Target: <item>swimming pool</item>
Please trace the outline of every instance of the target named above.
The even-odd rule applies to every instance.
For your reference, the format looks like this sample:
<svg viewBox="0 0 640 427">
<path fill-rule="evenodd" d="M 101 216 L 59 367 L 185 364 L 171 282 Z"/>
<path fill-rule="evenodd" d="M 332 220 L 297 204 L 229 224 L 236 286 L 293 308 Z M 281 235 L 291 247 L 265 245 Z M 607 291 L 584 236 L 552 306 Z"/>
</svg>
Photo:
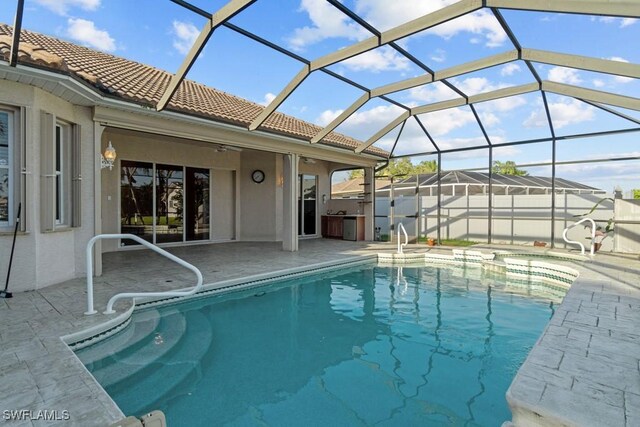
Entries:
<svg viewBox="0 0 640 427">
<path fill-rule="evenodd" d="M 505 398 L 507 388 L 553 312 L 562 295 L 555 290 L 511 281 L 473 269 L 425 267 L 385 267 L 370 265 L 278 283 L 260 288 L 143 310 L 133 315 L 131 325 L 116 335 L 76 353 L 126 415 L 139 415 L 157 408 L 165 412 L 170 427 L 185 425 L 453 425 L 498 425 L 511 418 Z"/>
</svg>

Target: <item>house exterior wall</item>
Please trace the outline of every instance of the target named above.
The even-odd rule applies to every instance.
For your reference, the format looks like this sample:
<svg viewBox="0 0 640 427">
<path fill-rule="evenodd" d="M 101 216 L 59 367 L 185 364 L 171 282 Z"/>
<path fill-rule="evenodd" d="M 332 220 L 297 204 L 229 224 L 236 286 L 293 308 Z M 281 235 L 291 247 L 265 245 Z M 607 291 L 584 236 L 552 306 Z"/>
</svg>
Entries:
<svg viewBox="0 0 640 427">
<path fill-rule="evenodd" d="M 312 164 L 301 163 L 300 172 L 318 175 L 318 201 L 317 230 L 320 231 L 320 215 L 323 211 L 322 194 L 330 195 L 329 164 L 374 165 L 376 158 L 362 157 L 346 150 L 310 144 L 292 138 L 261 132 L 249 132 L 238 127 L 169 112 L 160 113 L 121 102 L 86 95 L 88 89 L 54 73 L 38 72 L 37 78 L 19 83 L 0 78 L 0 104 L 23 111 L 20 116 L 25 124 L 21 131 L 25 149 L 25 182 L 13 196 L 15 213 L 21 192 L 24 199 L 21 222 L 27 231 L 18 234 L 11 275 L 10 291 L 32 290 L 86 275 L 86 243 L 97 233 L 119 233 L 120 227 L 120 161 L 133 160 L 211 169 L 211 241 L 246 240 L 281 241 L 284 227 L 282 174 L 284 154 L 294 152 L 304 157 L 325 159 Z M 43 232 L 41 194 L 43 169 L 41 165 L 42 122 L 41 115 L 44 111 L 69 124 L 79 125 L 81 180 L 81 224 L 76 227 L 56 227 L 54 231 Z M 0 227 L 0 277 L 7 272 L 14 226 Z M 99 153 L 104 151 L 110 140 L 117 151 L 117 158 L 113 170 L 99 168 Z M 95 246 L 98 253 L 118 250 L 118 241 L 106 240 Z M 251 171 L 262 169 L 266 175 L 265 182 L 258 185 L 251 180 Z M 218 152 L 214 148 L 220 144 L 238 147 L 243 151 Z M 18 181 L 20 164 L 12 160 L 14 185 Z M 95 258 L 96 272 L 101 270 L 101 256 Z M 12 142 L 19 149 L 19 138 Z"/>
<path fill-rule="evenodd" d="M 117 158 L 113 170 L 104 169 L 101 174 L 102 178 L 102 233 L 120 233 L 120 165 L 122 160 L 136 161 L 210 169 L 211 191 L 210 196 L 211 200 L 212 240 L 229 240 L 235 237 L 236 212 L 234 204 L 235 195 L 234 190 L 235 181 L 234 176 L 240 169 L 241 153 L 229 150 L 224 152 L 215 151 L 214 147 L 208 144 L 132 131 L 111 128 L 107 128 L 102 135 L 102 149 L 106 148 L 110 140 L 116 150 Z M 118 250 L 118 240 L 105 240 L 103 244 L 103 252 Z"/>
<path fill-rule="evenodd" d="M 25 155 L 26 169 L 26 185 L 19 190 L 26 195 L 21 218 L 26 224 L 26 231 L 17 237 L 10 281 L 10 290 L 16 291 L 36 289 L 58 282 L 81 276 L 85 273 L 85 258 L 84 253 L 86 241 L 93 235 L 94 226 L 93 211 L 93 130 L 92 111 L 89 107 L 75 106 L 49 93 L 34 87 L 18 83 L 0 80 L 0 104 L 16 107 L 26 107 L 25 127 L 26 149 Z M 41 203 L 40 199 L 41 153 L 41 112 L 53 113 L 58 119 L 81 126 L 81 141 L 83 148 L 81 154 L 82 186 L 82 214 L 80 227 L 59 227 L 53 232 L 41 233 Z M 6 274 L 13 235 L 13 227 L 0 230 L 0 271 Z M 18 195 L 17 191 L 13 196 L 17 207 Z"/>
<path fill-rule="evenodd" d="M 277 241 L 276 231 L 277 210 L 282 210 L 282 205 L 277 205 L 276 191 L 278 175 L 276 168 L 276 154 L 267 152 L 246 150 L 242 152 L 240 174 L 239 178 L 240 192 L 241 228 L 240 239 L 246 241 Z M 254 170 L 262 170 L 265 174 L 265 180 L 261 183 L 254 183 L 251 177 Z"/>
</svg>

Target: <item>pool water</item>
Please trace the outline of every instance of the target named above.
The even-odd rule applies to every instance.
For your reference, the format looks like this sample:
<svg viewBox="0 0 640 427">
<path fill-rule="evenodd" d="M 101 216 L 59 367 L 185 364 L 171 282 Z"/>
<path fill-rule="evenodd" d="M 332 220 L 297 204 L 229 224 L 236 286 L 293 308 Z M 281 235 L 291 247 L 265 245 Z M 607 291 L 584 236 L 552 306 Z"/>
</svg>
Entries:
<svg viewBox="0 0 640 427">
<path fill-rule="evenodd" d="M 126 415 L 140 415 L 157 408 L 165 412 L 169 426 L 254 425 L 292 426 L 437 425 L 472 425 L 497 426 L 511 417 L 505 398 L 506 391 L 522 362 L 542 331 L 561 295 L 538 285 L 508 283 L 499 276 L 485 276 L 478 270 L 425 267 L 385 267 L 369 265 L 224 295 L 146 310 L 134 314 L 131 325 L 116 335 L 76 353 Z"/>
</svg>

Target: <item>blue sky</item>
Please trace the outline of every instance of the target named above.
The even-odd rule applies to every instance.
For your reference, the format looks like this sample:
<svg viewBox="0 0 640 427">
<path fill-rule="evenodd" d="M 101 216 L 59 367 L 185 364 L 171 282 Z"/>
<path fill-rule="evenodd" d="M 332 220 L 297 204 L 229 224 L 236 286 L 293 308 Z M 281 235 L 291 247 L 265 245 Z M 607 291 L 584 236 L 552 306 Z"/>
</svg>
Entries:
<svg viewBox="0 0 640 427">
<path fill-rule="evenodd" d="M 167 0 L 26 0 L 23 28 L 47 34 L 175 72 L 205 21 L 199 16 Z M 311 60 L 371 36 L 369 32 L 322 0 L 259 0 L 230 22 Z M 504 10 L 503 14 L 523 47 L 640 63 L 640 24 L 637 20 L 561 14 L 521 12 Z M 302 64 L 225 28 L 216 31 L 189 74 L 189 78 L 265 105 L 301 69 Z M 482 10 L 398 41 L 399 45 L 432 69 L 439 70 L 513 49 L 512 44 L 489 10 Z M 494 144 L 550 136 L 540 93 L 530 94 L 477 104 L 476 108 Z M 361 91 L 323 73 L 316 72 L 309 77 L 278 110 L 320 125 L 327 124 L 361 95 Z M 422 70 L 390 47 L 385 46 L 331 66 L 331 70 L 370 88 L 423 74 Z M 633 127 L 634 123 L 613 116 L 575 99 L 549 94 L 548 99 L 556 133 L 560 135 Z M 344 0 L 344 4 L 364 18 L 379 30 L 383 31 L 455 2 L 451 0 Z M 485 145 L 484 138 L 468 106 L 419 116 L 441 148 Z M 640 155 L 637 132 L 626 135 L 558 142 L 558 160 L 585 159 Z M 562 166 L 562 176 L 610 190 L 614 183 L 626 189 L 640 188 L 640 168 L 636 162 Z M 567 68 L 535 64 L 541 78 L 640 98 L 640 81 Z M 450 79 L 458 87 L 469 95 L 535 81 L 525 64 L 518 61 Z M 366 104 L 337 129 L 341 132 L 364 140 L 398 116 L 402 111 L 386 101 L 375 99 Z M 441 82 L 389 95 L 393 99 L 409 106 L 417 106 L 458 97 Z M 551 160 L 550 143 L 533 146 L 504 147 L 495 151 L 495 159 L 515 161 L 524 164 Z M 397 155 L 433 149 L 412 118 L 407 122 L 396 150 Z M 484 154 L 472 151 L 447 156 L 446 168 L 482 167 Z M 1 0 L 0 21 L 13 24 L 16 1 Z M 212 13 L 227 2 L 219 0 L 193 0 L 194 4 Z M 398 127 L 375 145 L 390 150 L 398 133 Z M 548 174 L 548 168 L 530 168 L 532 174 Z M 639 119 L 640 113 L 625 111 Z"/>
</svg>

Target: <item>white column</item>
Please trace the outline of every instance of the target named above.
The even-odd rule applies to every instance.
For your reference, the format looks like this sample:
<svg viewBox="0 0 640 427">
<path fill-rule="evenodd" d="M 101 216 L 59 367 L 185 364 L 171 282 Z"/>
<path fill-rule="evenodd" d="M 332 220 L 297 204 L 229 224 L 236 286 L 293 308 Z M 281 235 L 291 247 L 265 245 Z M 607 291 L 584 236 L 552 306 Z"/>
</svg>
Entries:
<svg viewBox="0 0 640 427">
<path fill-rule="evenodd" d="M 102 233 L 102 171 L 101 167 L 102 141 L 102 137 L 105 127 L 97 123 L 94 123 L 94 236 Z M 102 273 L 102 243 L 99 239 L 94 246 L 94 274 L 99 277 Z M 112 173 L 120 174 L 117 170 Z M 109 172 L 108 168 L 106 171 Z"/>
<path fill-rule="evenodd" d="M 295 154 L 284 154 L 283 171 L 283 176 L 284 180 L 283 185 L 283 250 L 293 252 L 298 251 L 298 197 L 297 192 L 299 155 Z"/>
<path fill-rule="evenodd" d="M 365 194 L 364 202 L 362 206 L 365 217 L 365 241 L 373 241 L 375 236 L 374 232 L 375 222 L 374 214 L 375 186 L 375 172 L 373 166 L 368 168 L 364 168 L 364 192 L 370 194 Z"/>
</svg>

